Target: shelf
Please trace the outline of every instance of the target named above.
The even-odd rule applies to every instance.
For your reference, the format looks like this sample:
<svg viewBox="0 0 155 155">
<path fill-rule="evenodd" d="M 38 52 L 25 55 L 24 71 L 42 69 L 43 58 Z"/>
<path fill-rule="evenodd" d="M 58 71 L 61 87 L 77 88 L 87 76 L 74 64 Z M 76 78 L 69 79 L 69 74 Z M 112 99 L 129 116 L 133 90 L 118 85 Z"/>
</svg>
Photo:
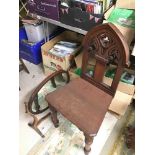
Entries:
<svg viewBox="0 0 155 155">
<path fill-rule="evenodd" d="M 43 21 L 45 21 L 58 26 L 62 27 L 67 29 L 81 34 L 86 35 L 87 31 L 83 30 L 79 28 L 67 25 L 55 20 L 54 20 L 44 17 L 34 14 L 30 13 L 28 15 L 32 17 L 34 17 Z"/>
</svg>

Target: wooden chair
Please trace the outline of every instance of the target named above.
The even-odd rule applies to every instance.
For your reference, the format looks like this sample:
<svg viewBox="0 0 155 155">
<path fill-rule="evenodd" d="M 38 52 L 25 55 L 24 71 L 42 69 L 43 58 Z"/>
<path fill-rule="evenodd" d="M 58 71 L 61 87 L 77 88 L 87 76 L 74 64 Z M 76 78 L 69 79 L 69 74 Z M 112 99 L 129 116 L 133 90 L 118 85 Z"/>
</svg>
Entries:
<svg viewBox="0 0 155 155">
<path fill-rule="evenodd" d="M 97 26 L 87 33 L 83 41 L 83 49 L 84 55 L 83 53 L 82 68 L 82 74 L 80 78 L 77 78 L 71 81 L 63 87 L 60 88 L 51 93 L 47 94 L 45 98 L 49 105 L 51 112 L 51 118 L 53 123 L 56 128 L 59 124 L 57 117 L 57 112 L 59 112 L 70 121 L 77 126 L 80 130 L 84 132 L 85 138 L 85 145 L 84 149 L 87 154 L 91 149 L 90 145 L 92 144 L 94 136 L 96 136 L 99 129 L 110 104 L 114 96 L 122 73 L 125 66 L 128 62 L 129 58 L 129 51 L 128 46 L 124 39 L 124 38 L 120 32 L 113 24 L 109 23 Z M 117 68 L 111 86 L 109 86 L 103 83 L 103 77 L 107 67 L 110 63 L 116 64 Z M 94 57 L 96 61 L 95 67 L 94 68 L 93 75 L 88 74 L 88 63 L 90 57 Z M 54 75 L 60 74 L 65 71 L 59 71 Z M 69 82 L 69 75 L 66 71 L 67 76 Z M 50 78 L 55 76 L 50 75 Z"/>
</svg>

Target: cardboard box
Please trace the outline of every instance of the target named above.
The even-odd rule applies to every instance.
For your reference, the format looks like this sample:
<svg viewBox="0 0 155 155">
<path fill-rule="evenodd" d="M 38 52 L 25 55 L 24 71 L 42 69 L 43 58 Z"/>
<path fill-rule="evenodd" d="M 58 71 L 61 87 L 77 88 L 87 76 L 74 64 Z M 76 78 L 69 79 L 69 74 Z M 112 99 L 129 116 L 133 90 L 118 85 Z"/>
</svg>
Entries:
<svg viewBox="0 0 155 155">
<path fill-rule="evenodd" d="M 118 85 L 116 93 L 113 99 L 111 104 L 110 105 L 109 110 L 119 115 L 124 115 L 133 98 L 135 90 L 135 86 L 130 84 L 122 83 L 124 82 L 119 82 L 119 85 Z M 107 85 L 111 85 L 112 81 L 112 79 L 105 77 L 104 76 L 104 81 Z"/>
<path fill-rule="evenodd" d="M 124 38 L 129 46 L 130 46 L 131 43 L 135 36 L 135 30 L 131 28 L 126 27 L 113 23 L 120 31 L 124 37 Z M 105 24 L 107 21 L 104 21 Z"/>
<path fill-rule="evenodd" d="M 110 105 L 109 110 L 115 113 L 120 116 L 123 116 L 125 113 L 128 107 L 132 101 L 133 97 L 132 95 L 129 95 L 125 93 L 123 93 L 120 91 L 116 91 L 115 97 L 113 99 Z"/>
<path fill-rule="evenodd" d="M 108 19 L 112 11 L 116 8 L 120 8 L 131 9 L 135 9 L 135 4 L 134 0 L 117 0 L 116 5 L 115 5 L 108 10 L 104 15 L 105 19 Z M 130 45 L 135 35 L 135 30 L 132 28 L 125 27 L 117 24 L 113 23 L 120 31 L 124 37 L 126 41 L 128 44 L 129 45 Z M 104 20 L 103 23 L 105 23 L 108 21 Z"/>
<path fill-rule="evenodd" d="M 49 72 L 52 73 L 55 71 L 60 69 L 67 70 L 69 69 L 71 61 L 72 61 L 74 57 L 73 53 L 72 55 L 68 55 L 64 57 L 59 57 L 49 53 L 49 50 L 53 48 L 53 47 L 57 42 L 62 40 L 65 41 L 81 42 L 83 38 L 83 36 L 78 34 L 74 32 L 68 31 L 66 31 L 64 32 L 52 39 L 46 43 L 41 47 L 43 63 L 45 74 L 49 74 Z M 80 47 L 79 48 L 80 50 Z"/>
<path fill-rule="evenodd" d="M 122 8 L 131 9 L 135 9 L 135 0 L 117 0 L 116 5 L 117 8 Z"/>
<path fill-rule="evenodd" d="M 122 25 L 114 24 L 120 31 L 124 37 L 128 45 L 130 46 L 131 43 L 134 38 L 135 34 L 135 30 L 131 28 L 120 26 Z"/>
</svg>

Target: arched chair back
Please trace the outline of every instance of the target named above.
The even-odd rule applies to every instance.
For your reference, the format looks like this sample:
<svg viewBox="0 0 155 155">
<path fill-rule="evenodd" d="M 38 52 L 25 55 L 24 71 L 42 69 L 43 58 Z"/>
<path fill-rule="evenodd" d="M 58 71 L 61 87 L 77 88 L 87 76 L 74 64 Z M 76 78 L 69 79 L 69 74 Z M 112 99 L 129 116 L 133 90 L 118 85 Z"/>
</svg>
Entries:
<svg viewBox="0 0 155 155">
<path fill-rule="evenodd" d="M 85 37 L 83 41 L 83 46 L 84 52 L 83 50 L 82 69 L 82 73 L 81 77 L 91 83 L 110 94 L 110 95 L 114 96 L 115 93 L 120 79 L 123 71 L 126 64 L 128 64 L 129 58 L 129 49 L 127 44 L 123 36 L 119 30 L 112 24 L 111 23 L 107 23 L 102 25 L 97 26 L 88 32 Z M 117 66 L 116 70 L 111 86 L 107 85 L 108 84 L 103 83 L 103 77 L 107 68 L 111 63 L 116 65 Z M 94 67 L 92 75 L 88 74 L 87 66 L 90 58 L 95 60 Z"/>
</svg>

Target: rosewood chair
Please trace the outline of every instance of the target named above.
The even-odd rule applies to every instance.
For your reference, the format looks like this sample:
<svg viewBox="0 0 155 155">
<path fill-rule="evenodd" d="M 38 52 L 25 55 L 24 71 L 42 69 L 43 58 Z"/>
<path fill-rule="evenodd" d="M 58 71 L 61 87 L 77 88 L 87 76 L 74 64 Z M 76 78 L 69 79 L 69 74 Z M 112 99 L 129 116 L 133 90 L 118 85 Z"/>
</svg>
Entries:
<svg viewBox="0 0 155 155">
<path fill-rule="evenodd" d="M 92 144 L 94 136 L 96 136 L 104 118 L 110 104 L 114 96 L 122 73 L 125 66 L 128 62 L 129 58 L 129 51 L 128 46 L 124 39 L 124 38 L 120 32 L 113 24 L 108 23 L 98 26 L 97 26 L 88 32 L 85 37 L 82 44 L 83 46 L 83 53 L 84 51 L 82 62 L 82 74 L 80 78 L 77 78 L 71 81 L 65 86 L 60 88 L 53 92 L 47 94 L 45 98 L 49 105 L 51 112 L 51 118 L 53 123 L 56 128 L 59 124 L 57 117 L 57 112 L 59 112 L 70 121 L 77 126 L 80 130 L 84 132 L 85 138 L 85 145 L 84 149 L 87 154 L 91 149 L 90 145 Z M 107 67 L 110 63 L 116 64 L 117 68 L 111 86 L 109 86 L 103 83 L 103 77 Z M 90 56 L 96 58 L 96 63 L 92 74 L 90 75 L 87 68 Z M 70 75 L 67 73 L 68 77 Z"/>
</svg>

